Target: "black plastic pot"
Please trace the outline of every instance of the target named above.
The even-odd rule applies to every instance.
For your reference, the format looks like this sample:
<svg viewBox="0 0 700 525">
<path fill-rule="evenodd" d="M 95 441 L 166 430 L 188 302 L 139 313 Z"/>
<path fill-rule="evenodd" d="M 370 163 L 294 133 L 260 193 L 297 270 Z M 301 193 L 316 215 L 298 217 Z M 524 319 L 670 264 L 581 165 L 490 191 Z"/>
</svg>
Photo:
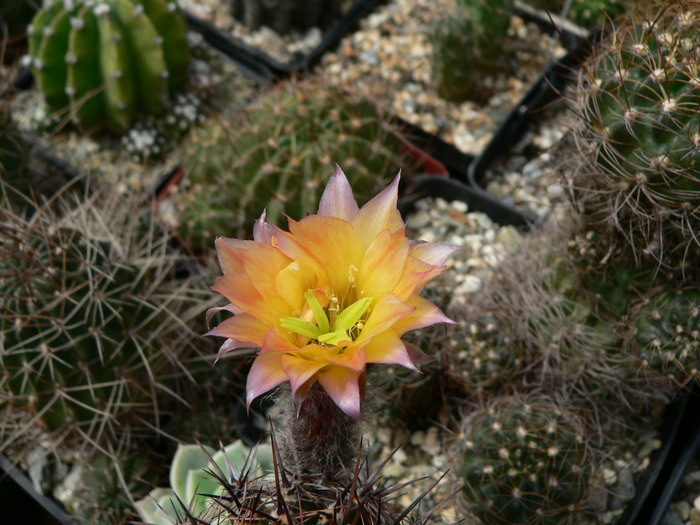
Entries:
<svg viewBox="0 0 700 525">
<path fill-rule="evenodd" d="M 210 45 L 236 62 L 247 75 L 255 81 L 262 84 L 279 80 L 286 78 L 296 72 L 307 73 L 317 64 L 325 53 L 335 48 L 343 37 L 357 26 L 360 20 L 372 11 L 381 0 L 358 0 L 353 5 L 325 34 L 319 44 L 308 53 L 288 63 L 281 62 L 263 51 L 247 44 L 229 33 L 218 28 L 214 25 L 186 11 L 185 14 L 191 29 L 201 34 Z"/>
<path fill-rule="evenodd" d="M 4 455 L 0 455 L 0 506 L 3 525 L 79 525 L 79 521 L 67 513 L 60 504 L 53 499 L 38 493 L 29 478 L 10 461 Z"/>
<path fill-rule="evenodd" d="M 616 525 L 661 525 L 685 474 L 692 461 L 700 450 L 700 385 L 696 383 L 691 390 L 680 393 L 667 407 L 662 424 L 663 433 L 661 437 L 662 447 L 655 452 L 648 467 L 638 481 L 635 496 L 628 504 L 625 513 Z"/>
<path fill-rule="evenodd" d="M 474 186 L 478 186 L 483 182 L 486 170 L 496 159 L 502 159 L 510 154 L 510 149 L 522 136 L 540 111 L 556 100 L 560 98 L 564 88 L 572 79 L 572 71 L 582 63 L 590 53 L 593 46 L 601 37 L 600 29 L 595 29 L 590 33 L 588 38 L 560 59 L 549 66 L 547 69 L 528 91 L 521 101 L 512 109 L 482 152 L 467 168 L 467 180 Z"/>
</svg>

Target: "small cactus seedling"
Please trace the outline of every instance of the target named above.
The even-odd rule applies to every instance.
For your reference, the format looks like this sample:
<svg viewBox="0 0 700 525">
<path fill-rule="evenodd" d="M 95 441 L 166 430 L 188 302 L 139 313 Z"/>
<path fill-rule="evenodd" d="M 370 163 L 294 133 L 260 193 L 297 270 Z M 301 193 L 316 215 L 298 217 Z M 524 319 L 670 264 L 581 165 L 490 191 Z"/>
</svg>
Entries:
<svg viewBox="0 0 700 525">
<path fill-rule="evenodd" d="M 653 376 L 666 378 L 673 384 L 681 386 L 693 381 L 700 381 L 700 290 L 694 288 L 682 290 L 657 292 L 645 301 L 636 315 L 634 340 L 644 369 L 653 371 Z"/>
<path fill-rule="evenodd" d="M 634 12 L 615 29 L 581 71 L 578 93 L 582 120 L 577 137 L 584 164 L 576 184 L 581 187 L 579 197 L 596 217 L 618 228 L 640 255 L 649 251 L 661 265 L 677 269 L 691 256 L 687 246 L 697 245 L 697 230 L 700 219 L 700 85 L 698 79 L 700 56 L 697 51 L 697 42 L 700 37 L 700 5 L 695 2 L 672 1 L 654 4 L 646 16 Z"/>
<path fill-rule="evenodd" d="M 189 173 L 182 191 L 173 195 L 178 231 L 191 246 L 200 251 L 211 249 L 215 232 L 220 235 L 245 238 L 252 229 L 253 222 L 265 208 L 267 221 L 283 226 L 286 215 L 297 220 L 316 210 L 324 183 L 333 170 L 333 161 L 342 161 L 348 172 L 352 186 L 360 201 L 366 200 L 386 184 L 402 168 L 411 167 L 404 154 L 401 135 L 398 130 L 383 120 L 371 103 L 353 98 L 341 90 L 311 79 L 294 86 L 284 85 L 267 92 L 257 104 L 248 111 L 245 123 L 238 122 L 234 128 L 223 122 L 198 127 L 187 141 L 190 145 L 182 162 Z"/>
<path fill-rule="evenodd" d="M 30 27 L 30 54 L 37 83 L 50 109 L 55 112 L 65 112 L 84 130 L 98 130 L 105 127 L 117 133 L 123 133 L 131 127 L 138 112 L 158 115 L 165 111 L 168 93 L 182 87 L 186 79 L 190 53 L 186 38 L 187 24 L 175 1 L 166 0 L 91 0 L 61 1 L 55 0 L 37 12 Z"/>
<path fill-rule="evenodd" d="M 568 413 L 551 402 L 542 400 L 531 402 L 523 399 L 505 397 L 470 415 L 466 421 L 463 433 L 458 471 L 463 483 L 463 494 L 471 511 L 485 524 L 561 525 L 573 522 L 582 503 L 586 497 L 590 460 L 581 422 L 573 413 Z"/>
<path fill-rule="evenodd" d="M 257 29 L 263 25 L 268 27 L 281 34 L 289 33 L 291 29 L 307 30 L 314 27 L 324 27 L 341 15 L 343 0 L 233 0 L 233 15 L 251 29 Z"/>
<path fill-rule="evenodd" d="M 0 233 L 0 289 L 4 298 L 0 321 L 0 398 L 9 407 L 31 413 L 51 430 L 76 432 L 93 446 L 119 439 L 142 421 L 152 427 L 159 425 L 160 404 L 166 393 L 173 393 L 177 379 L 188 375 L 183 359 L 195 352 L 191 343 L 194 333 L 185 324 L 198 308 L 197 290 L 191 278 L 174 278 L 174 271 L 182 256 L 168 253 L 169 235 L 155 223 L 153 212 L 141 203 L 130 205 L 123 197 L 104 201 L 94 195 L 83 201 L 76 195 L 58 195 L 56 206 L 42 205 L 29 219 L 7 207 Z"/>
<path fill-rule="evenodd" d="M 433 39 L 432 75 L 439 95 L 449 100 L 459 102 L 472 98 L 479 100 L 485 98 L 480 92 L 483 82 L 484 73 L 493 71 L 494 67 L 501 59 L 502 43 L 509 27 L 513 11 L 512 0 L 500 0 L 489 2 L 482 0 L 462 0 L 451 14 L 438 21 L 432 31 Z"/>
</svg>

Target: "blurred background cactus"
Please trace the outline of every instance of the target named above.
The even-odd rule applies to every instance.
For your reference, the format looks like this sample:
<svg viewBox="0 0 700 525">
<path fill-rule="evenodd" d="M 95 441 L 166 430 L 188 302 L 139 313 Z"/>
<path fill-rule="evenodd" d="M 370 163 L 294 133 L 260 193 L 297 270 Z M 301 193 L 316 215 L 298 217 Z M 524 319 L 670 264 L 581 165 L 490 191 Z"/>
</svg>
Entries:
<svg viewBox="0 0 700 525">
<path fill-rule="evenodd" d="M 343 0 L 232 0 L 233 16 L 250 29 L 257 29 L 261 26 L 266 26 L 281 34 L 285 34 L 294 29 L 304 31 L 315 27 L 324 28 L 341 15 L 343 10 Z"/>
<path fill-rule="evenodd" d="M 561 525 L 579 522 L 581 509 L 587 493 L 587 479 L 592 469 L 591 460 L 583 424 L 576 415 L 556 405 L 553 401 L 504 397 L 468 415 L 458 447 L 459 461 L 457 471 L 464 485 L 462 491 L 468 507 L 484 524 L 504 524 Z"/>
<path fill-rule="evenodd" d="M 443 18 L 433 27 L 431 40 L 433 45 L 432 66 L 433 81 L 439 95 L 448 100 L 459 102 L 469 99 L 485 102 L 488 98 L 484 89 L 484 76 L 492 76 L 503 64 L 503 45 L 513 14 L 513 0 L 500 0 L 488 2 L 484 0 L 459 0 L 455 10 Z"/>
<path fill-rule="evenodd" d="M 51 111 L 75 123 L 85 131 L 97 131 L 105 128 L 117 133 L 125 133 L 132 125 L 138 113 L 160 115 L 166 110 L 169 93 L 182 88 L 186 80 L 190 53 L 186 37 L 187 23 L 174 0 L 107 0 L 89 1 L 79 0 L 75 2 L 51 1 L 36 14 L 30 27 L 30 53 L 36 81 Z"/>
<path fill-rule="evenodd" d="M 193 331 L 186 323 L 201 311 L 200 283 L 186 274 L 177 276 L 184 258 L 168 249 L 169 235 L 155 222 L 153 212 L 145 204 L 120 198 L 101 199 L 96 193 L 83 201 L 80 192 L 66 193 L 27 215 L 6 202 L 0 236 L 0 281 L 5 299 L 0 317 L 0 333 L 2 340 L 0 391 L 3 410 L 27 411 L 49 431 L 80 438 L 83 447 L 100 448 L 160 427 L 163 399 L 177 397 L 177 382 L 189 378 L 188 361 L 197 355 Z M 20 428 L 7 443 L 22 439 Z"/>
<path fill-rule="evenodd" d="M 413 163 L 405 153 L 402 136 L 398 129 L 387 122 L 369 101 L 355 98 L 318 80 L 310 79 L 297 84 L 276 86 L 267 92 L 234 124 L 216 121 L 194 130 L 187 140 L 188 147 L 183 160 L 188 176 L 172 198 L 178 231 L 189 245 L 199 251 L 212 250 L 214 234 L 245 239 L 262 210 L 266 210 L 267 221 L 281 225 L 286 224 L 285 215 L 298 219 L 316 211 L 324 183 L 334 170 L 333 160 L 341 159 L 358 201 L 364 202 L 384 187 L 403 167 L 405 175 L 410 173 Z"/>
</svg>

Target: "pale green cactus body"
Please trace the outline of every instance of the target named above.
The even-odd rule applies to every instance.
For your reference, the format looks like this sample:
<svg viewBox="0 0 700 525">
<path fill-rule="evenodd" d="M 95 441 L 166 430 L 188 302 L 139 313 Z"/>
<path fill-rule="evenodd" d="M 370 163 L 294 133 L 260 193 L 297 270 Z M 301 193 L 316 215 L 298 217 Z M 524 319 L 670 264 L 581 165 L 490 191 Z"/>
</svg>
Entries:
<svg viewBox="0 0 700 525">
<path fill-rule="evenodd" d="M 163 113 L 167 104 L 168 93 L 182 87 L 184 83 L 190 56 L 186 37 L 187 25 L 175 3 L 164 0 L 85 0 L 72 4 L 56 2 L 39 11 L 33 21 L 30 51 L 38 84 L 50 109 L 55 112 L 68 111 L 69 116 L 85 130 L 96 130 L 106 127 L 121 134 L 132 125 L 138 111 L 155 115 Z"/>
<path fill-rule="evenodd" d="M 196 517 L 205 512 L 212 502 L 210 495 L 221 494 L 223 489 L 217 480 L 212 477 L 211 472 L 220 469 L 228 478 L 241 479 L 244 475 L 248 479 L 270 479 L 274 471 L 271 445 L 263 444 L 251 449 L 239 439 L 218 451 L 203 445 L 179 445 L 172 462 L 170 472 L 170 488 L 154 488 L 148 497 L 136 502 L 136 507 L 143 519 L 156 525 L 169 525 L 174 522 L 167 516 L 175 517 L 182 514 L 181 501 Z"/>
</svg>

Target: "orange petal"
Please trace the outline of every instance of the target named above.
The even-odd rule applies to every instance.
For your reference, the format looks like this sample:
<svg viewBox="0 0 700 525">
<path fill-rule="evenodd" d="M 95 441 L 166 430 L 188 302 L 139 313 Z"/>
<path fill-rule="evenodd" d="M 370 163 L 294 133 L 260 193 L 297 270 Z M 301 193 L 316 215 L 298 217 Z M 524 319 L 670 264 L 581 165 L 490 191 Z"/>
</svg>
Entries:
<svg viewBox="0 0 700 525">
<path fill-rule="evenodd" d="M 397 364 L 413 370 L 418 370 L 413 361 L 404 343 L 396 333 L 392 330 L 388 330 L 373 337 L 366 347 L 366 359 L 367 363 Z"/>
<path fill-rule="evenodd" d="M 401 276 L 398 283 L 393 292 L 396 296 L 403 300 L 420 291 L 425 284 L 435 277 L 441 274 L 445 268 L 444 266 L 435 266 L 425 262 L 409 254 L 406 260 Z"/>
<path fill-rule="evenodd" d="M 392 233 L 403 227 L 404 223 L 397 208 L 398 188 L 400 177 L 400 173 L 389 186 L 365 204 L 358 212 L 352 221 L 353 226 L 367 247 L 382 230 L 387 229 Z"/>
<path fill-rule="evenodd" d="M 287 376 L 283 370 L 280 361 L 281 355 L 278 353 L 270 353 L 266 354 L 259 354 L 254 361 L 247 378 L 246 393 L 247 406 L 249 407 L 254 399 L 276 387 L 283 382 L 287 380 Z"/>
<path fill-rule="evenodd" d="M 339 408 L 349 415 L 361 420 L 361 409 L 362 399 L 360 382 L 364 376 L 363 374 L 346 368 L 331 366 L 318 373 L 318 381 L 323 387 Z"/>
<path fill-rule="evenodd" d="M 411 243 L 410 250 L 410 255 L 419 259 L 433 266 L 443 266 L 450 255 L 456 251 L 462 249 L 462 247 L 445 243 L 432 243 L 421 241 L 415 241 Z"/>
<path fill-rule="evenodd" d="M 281 333 L 277 330 L 285 330 L 281 328 L 271 328 L 264 336 L 261 353 L 272 352 L 289 352 L 298 350 L 300 348 L 295 345 Z"/>
<path fill-rule="evenodd" d="M 229 273 L 219 278 L 212 287 L 213 290 L 222 294 L 236 307 L 245 312 L 248 312 L 265 321 L 272 324 L 280 318 L 289 315 L 289 306 L 276 295 L 273 297 L 264 298 L 252 283 L 249 276 L 245 273 Z"/>
<path fill-rule="evenodd" d="M 319 205 L 318 215 L 327 216 L 333 216 L 349 222 L 354 218 L 359 209 L 356 201 L 353 195 L 351 187 L 346 176 L 339 166 L 336 165 L 336 171 L 331 177 L 321 197 Z"/>
<path fill-rule="evenodd" d="M 370 244 L 366 251 L 362 262 L 359 267 L 357 282 L 358 289 L 364 292 L 365 297 L 381 298 L 386 293 L 393 291 L 400 279 L 402 274 L 401 270 L 405 264 L 409 249 L 408 240 L 405 236 L 404 227 L 392 234 L 387 228 L 381 231 Z"/>
<path fill-rule="evenodd" d="M 364 345 L 350 345 L 342 350 L 342 352 L 335 348 L 331 349 L 325 349 L 326 351 L 323 359 L 335 365 L 341 366 L 359 372 L 364 372 L 367 364 Z"/>
<path fill-rule="evenodd" d="M 241 260 L 244 265 L 244 270 L 247 275 L 251 283 L 268 304 L 281 303 L 283 300 L 276 289 L 275 276 L 281 271 L 288 267 L 292 261 L 279 250 L 270 246 L 258 244 L 255 249 L 245 250 L 241 255 Z M 282 304 L 278 304 L 279 309 L 287 309 Z"/>
<path fill-rule="evenodd" d="M 305 384 L 313 379 L 316 374 L 325 367 L 330 366 L 326 363 L 313 360 L 309 360 L 294 354 L 283 354 L 280 358 L 281 367 L 289 379 L 293 396 L 296 395 L 297 390 Z"/>
<path fill-rule="evenodd" d="M 291 236 L 279 239 L 279 247 L 292 259 L 308 265 L 309 269 L 324 277 L 325 282 L 319 282 L 318 286 L 326 286 L 333 290 L 344 290 L 348 284 L 348 274 L 351 264 L 358 268 L 364 251 L 356 233 L 348 222 L 334 217 L 310 215 L 299 221 L 290 220 L 289 224 Z"/>
<path fill-rule="evenodd" d="M 392 326 L 392 330 L 399 335 L 409 331 L 430 326 L 437 323 L 441 323 L 454 324 L 454 321 L 450 319 L 436 306 L 429 301 L 415 294 L 405 302 L 415 308 L 411 314 L 401 318 Z"/>
<path fill-rule="evenodd" d="M 256 347 L 262 346 L 263 340 L 267 331 L 269 330 L 270 326 L 249 313 L 242 313 L 227 319 L 205 334 L 208 336 L 219 336 L 237 340 L 243 342 L 250 343 Z"/>
<path fill-rule="evenodd" d="M 238 273 L 244 270 L 240 257 L 242 251 L 250 247 L 251 241 L 244 241 L 236 239 L 221 237 L 216 237 L 215 244 L 218 258 L 220 266 L 224 274 L 231 273 Z"/>
<path fill-rule="evenodd" d="M 383 298 L 378 301 L 367 320 L 363 329 L 356 341 L 356 343 L 368 340 L 378 334 L 393 327 L 400 319 L 409 315 L 416 310 L 415 306 L 410 305 L 402 301 L 392 294 L 386 294 Z"/>
</svg>

